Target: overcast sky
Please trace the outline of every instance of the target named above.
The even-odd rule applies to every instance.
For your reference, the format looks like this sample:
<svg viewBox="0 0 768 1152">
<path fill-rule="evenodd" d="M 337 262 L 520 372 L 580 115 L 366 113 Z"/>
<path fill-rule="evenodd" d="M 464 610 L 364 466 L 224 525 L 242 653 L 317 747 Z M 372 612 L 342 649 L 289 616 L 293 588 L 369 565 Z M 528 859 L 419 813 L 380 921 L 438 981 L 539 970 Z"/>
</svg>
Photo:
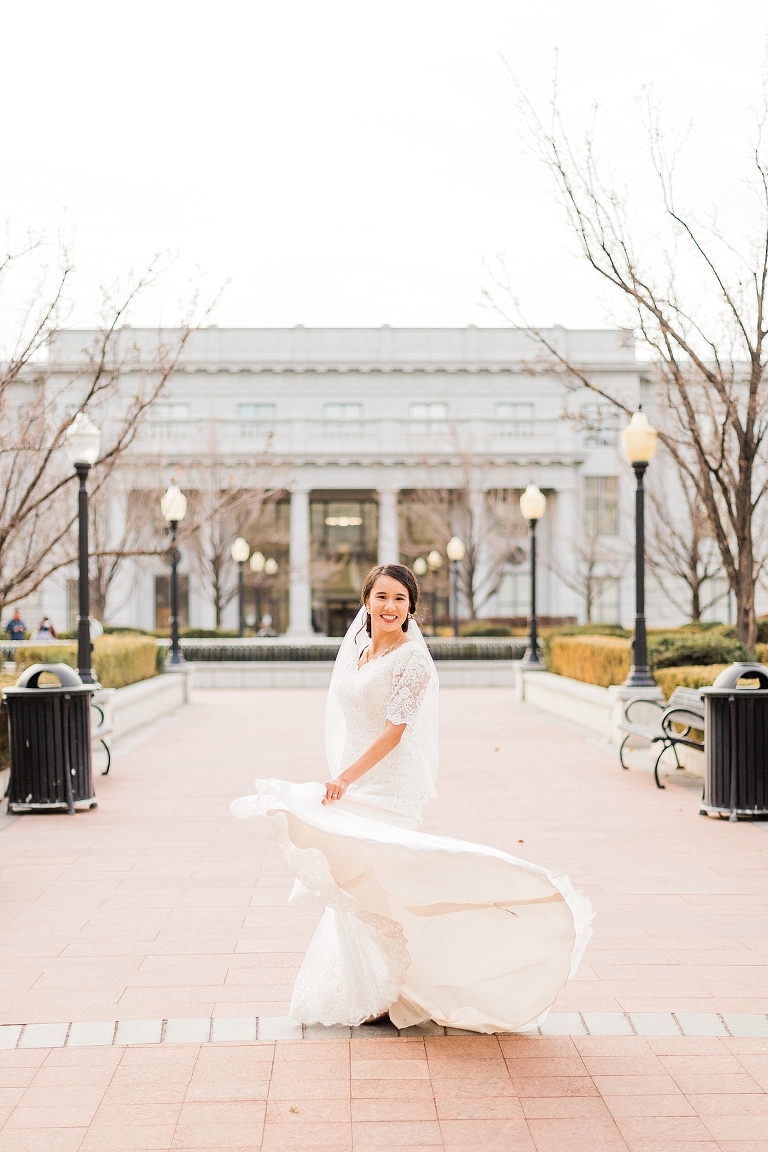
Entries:
<svg viewBox="0 0 768 1152">
<path fill-rule="evenodd" d="M 750 124 L 747 110 L 759 100 L 768 18 L 765 0 L 647 0 L 641 5 L 591 0 L 549 0 L 548 4 L 497 0 L 255 1 L 28 2 L 5 7 L 0 98 L 1 207 L 15 234 L 30 228 L 74 234 L 77 264 L 72 322 L 91 322 L 99 284 L 141 268 L 157 250 L 178 254 L 171 272 L 136 312 L 134 323 L 172 322 L 194 267 L 202 268 L 208 293 L 231 280 L 214 318 L 220 326 L 319 325 L 457 325 L 498 323 L 482 305 L 483 263 L 505 252 L 519 298 L 535 322 L 603 326 L 610 318 L 598 286 L 578 261 L 543 173 L 522 153 L 506 64 L 537 100 L 545 97 L 557 49 L 561 86 L 571 124 L 586 125 L 594 99 L 602 104 L 602 149 L 641 199 L 650 194 L 635 102 L 644 84 L 652 83 L 670 124 L 694 122 L 687 190 L 702 201 L 736 209 Z"/>
</svg>

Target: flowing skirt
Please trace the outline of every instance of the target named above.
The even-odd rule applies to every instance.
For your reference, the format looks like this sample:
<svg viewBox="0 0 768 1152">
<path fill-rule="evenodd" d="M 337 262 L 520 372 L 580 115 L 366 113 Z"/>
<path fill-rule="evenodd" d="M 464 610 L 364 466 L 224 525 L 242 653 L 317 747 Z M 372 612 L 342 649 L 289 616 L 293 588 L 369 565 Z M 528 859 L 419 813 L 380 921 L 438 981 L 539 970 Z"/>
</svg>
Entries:
<svg viewBox="0 0 768 1152">
<path fill-rule="evenodd" d="M 386 1012 L 399 1029 L 431 1019 L 440 1025 L 486 1033 L 531 1029 L 545 1016 L 561 987 L 576 969 L 590 935 L 591 906 L 566 877 L 488 847 L 417 832 L 395 815 L 346 800 L 336 805 L 321 805 L 326 791 L 321 783 L 293 784 L 277 780 L 256 781 L 257 794 L 233 802 L 235 816 L 267 815 L 296 882 L 289 903 L 318 903 L 325 909 L 296 981 L 290 1014 L 304 1023 L 355 1024 Z"/>
</svg>

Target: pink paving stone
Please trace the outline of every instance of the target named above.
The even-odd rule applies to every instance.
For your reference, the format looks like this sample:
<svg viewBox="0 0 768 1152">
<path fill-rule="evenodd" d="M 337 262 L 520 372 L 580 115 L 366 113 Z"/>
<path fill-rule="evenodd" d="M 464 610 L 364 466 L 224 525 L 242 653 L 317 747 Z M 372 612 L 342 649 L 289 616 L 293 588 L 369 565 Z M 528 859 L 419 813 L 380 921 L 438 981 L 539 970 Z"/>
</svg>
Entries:
<svg viewBox="0 0 768 1152">
<path fill-rule="evenodd" d="M 265 824 L 233 821 L 228 812 L 230 799 L 248 792 L 255 775 L 280 775 L 293 780 L 324 779 L 323 692 L 310 690 L 197 692 L 193 705 L 126 755 L 117 757 L 110 777 L 97 779 L 100 808 L 76 817 L 23 817 L 0 832 L 0 905 L 7 979 L 0 983 L 0 1022 L 55 1023 L 63 1021 L 286 1015 L 291 986 L 318 913 L 288 909 L 285 904 L 292 880 Z M 426 810 L 423 830 L 489 843 L 534 862 L 561 869 L 592 896 L 597 912 L 595 934 L 578 979 L 564 988 L 553 1012 L 759 1013 L 768 1011 L 768 836 L 763 828 L 699 818 L 697 792 L 675 785 L 660 793 L 647 772 L 619 770 L 615 751 L 515 701 L 507 689 L 452 689 L 443 694 L 440 795 Z M 685 1101 L 729 1094 L 764 1101 L 768 1085 L 768 1046 L 737 1049 L 734 1039 L 570 1037 L 288 1042 L 280 1048 L 311 1048 L 311 1057 L 335 1072 L 316 1090 L 309 1078 L 287 1075 L 290 1056 L 254 1068 L 247 1055 L 255 1048 L 235 1042 L 226 1050 L 235 1060 L 221 1068 L 208 1063 L 201 1048 L 115 1050 L 125 1062 L 95 1066 L 88 1063 L 90 1049 L 0 1052 L 0 1076 L 11 1092 L 85 1084 L 104 1092 L 105 1105 L 141 1107 L 220 1104 L 229 1139 L 244 1135 L 237 1113 L 250 1076 L 254 1101 L 278 1108 L 265 1148 L 284 1138 L 293 1146 L 296 1114 L 305 1117 L 303 1101 L 317 1100 L 319 1116 L 304 1132 L 317 1146 L 348 1146 L 352 1130 L 331 1119 L 352 1100 L 382 1101 L 357 1121 L 360 1140 L 375 1142 L 389 1115 L 401 1141 L 435 1137 L 422 1108 L 437 1098 L 446 1128 L 440 1147 L 464 1147 L 466 1126 L 484 1121 L 490 1148 L 505 1131 L 510 1145 L 544 1150 L 571 1136 L 580 1122 L 587 1146 L 610 1147 L 621 1137 L 610 1113 L 623 1121 L 668 1117 L 672 1125 L 626 1124 L 627 1132 L 638 1148 L 664 1130 L 697 1148 L 695 1128 L 678 1123 L 696 1114 Z M 108 1148 L 125 1137 L 107 1125 L 60 1127 L 51 1148 Z M 136 1139 L 171 1148 L 165 1123 L 135 1124 Z M 734 1052 L 740 1072 L 715 1072 L 706 1058 Z M 689 1057 L 673 1074 L 650 1072 L 657 1059 Z M 196 1120 L 185 1121 L 174 1147 L 191 1146 Z M 45 1148 L 50 1127 L 28 1131 Z M 279 1111 L 298 1093 L 300 1114 Z M 0 1146 L 16 1149 L 10 1128 Z M 735 1139 L 752 1139 L 749 1123 Z"/>
</svg>

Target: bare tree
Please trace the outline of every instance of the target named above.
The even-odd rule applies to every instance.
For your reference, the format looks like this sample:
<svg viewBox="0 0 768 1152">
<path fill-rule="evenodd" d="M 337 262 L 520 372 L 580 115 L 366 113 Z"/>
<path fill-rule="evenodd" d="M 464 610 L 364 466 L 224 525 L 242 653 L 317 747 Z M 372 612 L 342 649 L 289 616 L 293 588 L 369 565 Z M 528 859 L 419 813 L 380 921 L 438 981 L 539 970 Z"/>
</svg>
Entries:
<svg viewBox="0 0 768 1152">
<path fill-rule="evenodd" d="M 280 470 L 269 458 L 269 440 L 248 465 L 238 465 L 237 470 L 229 470 L 217 463 L 220 457 L 216 442 L 216 424 L 210 428 L 209 459 L 215 462 L 209 467 L 201 470 L 195 480 L 197 487 L 189 492 L 192 516 L 179 541 L 188 540 L 190 544 L 191 563 L 206 597 L 213 608 L 216 628 L 221 628 L 223 612 L 237 594 L 236 566 L 231 557 L 231 546 L 237 536 L 244 536 L 251 543 L 261 537 L 261 518 L 282 494 L 277 484 Z"/>
<path fill-rule="evenodd" d="M 517 84 L 517 104 L 531 149 L 549 175 L 584 259 L 632 316 L 637 336 L 652 358 L 650 369 L 667 416 L 659 435 L 708 517 L 724 570 L 736 599 L 736 633 L 751 648 L 756 640 L 755 586 L 765 558 L 762 505 L 768 484 L 765 441 L 768 430 L 768 390 L 765 386 L 768 266 L 768 158 L 765 145 L 768 106 L 764 100 L 751 151 L 751 186 L 754 214 L 745 244 L 724 235 L 716 219 L 705 221 L 678 201 L 675 167 L 679 149 L 661 130 L 657 110 L 647 97 L 643 105 L 650 159 L 659 190 L 660 250 L 653 231 L 641 235 L 629 196 L 598 157 L 593 125 L 577 146 L 562 121 L 556 88 L 546 122 Z M 564 355 L 545 331 L 529 329 L 542 351 L 541 367 L 559 371 L 570 387 L 587 389 L 629 415 L 630 405 Z M 504 271 L 495 281 L 514 302 L 511 310 L 490 294 L 500 311 L 519 324 L 522 314 Z M 679 270 L 687 261 L 695 272 L 696 289 L 704 288 L 701 298 L 683 287 Z"/>
<path fill-rule="evenodd" d="M 565 586 L 576 592 L 583 601 L 586 623 L 593 623 L 599 595 L 605 581 L 619 581 L 624 577 L 631 559 L 630 551 L 622 541 L 609 542 L 592 526 L 587 523 L 582 528 L 580 535 L 569 552 L 568 563 L 563 563 L 555 557 L 548 557 L 546 565 Z"/>
<path fill-rule="evenodd" d="M 151 558 L 163 556 L 167 551 L 167 545 L 159 541 L 152 530 L 155 513 L 160 497 L 160 491 L 148 490 L 114 491 L 112 485 L 103 483 L 89 501 L 90 583 L 91 609 L 96 619 L 106 623 L 123 607 L 135 590 L 147 561 Z M 122 599 L 115 602 L 115 589 L 122 584 Z M 115 516 L 115 497 L 123 506 Z M 130 579 L 125 578 L 130 567 Z"/>
<path fill-rule="evenodd" d="M 426 549 L 435 548 L 444 553 L 449 539 L 455 535 L 462 539 L 466 550 L 459 569 L 459 590 L 473 620 L 498 590 L 510 562 L 518 563 L 522 560 L 521 542 L 527 537 L 527 530 L 519 509 L 519 491 L 485 489 L 484 479 L 468 458 L 463 458 L 451 488 L 420 489 L 404 501 L 404 532 L 400 547 L 410 562 Z"/>
<path fill-rule="evenodd" d="M 722 573 L 722 562 L 707 511 L 697 498 L 695 489 L 687 473 L 677 471 L 683 515 L 679 504 L 671 511 L 669 486 L 652 481 L 646 488 L 649 513 L 646 540 L 646 554 L 648 562 L 668 600 L 692 621 L 699 621 L 703 613 L 722 599 L 722 595 L 706 597 L 703 592 L 707 583 Z"/>
<path fill-rule="evenodd" d="M 72 272 L 72 259 L 63 251 L 60 268 L 53 285 L 44 269 L 19 319 L 17 335 L 3 351 L 0 366 L 0 608 L 33 593 L 49 575 L 76 560 L 71 531 L 77 514 L 72 492 L 76 478 L 63 453 L 64 436 L 76 411 L 85 412 L 104 427 L 103 452 L 92 473 L 91 490 L 96 491 L 132 446 L 146 414 L 171 379 L 195 323 L 193 317 L 198 311 L 198 296 L 195 292 L 186 315 L 169 344 L 160 335 L 148 354 L 134 343 L 125 325 L 135 302 L 163 272 L 163 261 L 158 257 L 141 276 L 103 292 L 101 323 L 76 366 L 63 377 L 55 373 L 56 334 L 68 314 L 66 295 Z M 39 256 L 41 242 L 32 240 L 17 251 L 9 250 L 0 261 L 0 291 L 11 292 L 9 277 Z M 135 383 L 130 395 L 121 392 L 120 381 L 128 365 Z"/>
</svg>

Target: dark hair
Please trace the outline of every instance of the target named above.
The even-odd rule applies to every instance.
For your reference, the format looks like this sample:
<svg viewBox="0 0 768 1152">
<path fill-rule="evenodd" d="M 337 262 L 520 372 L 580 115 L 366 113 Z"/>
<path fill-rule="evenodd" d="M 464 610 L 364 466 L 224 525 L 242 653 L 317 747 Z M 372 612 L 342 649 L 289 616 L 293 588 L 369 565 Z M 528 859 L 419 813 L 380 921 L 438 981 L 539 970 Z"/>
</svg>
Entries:
<svg viewBox="0 0 768 1152">
<path fill-rule="evenodd" d="M 403 632 L 407 631 L 410 618 L 415 614 L 418 598 L 418 587 L 415 576 L 408 567 L 398 564 L 388 564 L 377 566 L 370 570 L 364 582 L 361 592 L 361 601 L 364 605 L 368 599 L 377 580 L 384 575 L 397 581 L 407 590 L 409 598 L 409 610 L 408 615 L 402 625 Z M 367 633 L 371 637 L 371 621 L 370 612 L 368 612 L 365 626 Z"/>
</svg>

